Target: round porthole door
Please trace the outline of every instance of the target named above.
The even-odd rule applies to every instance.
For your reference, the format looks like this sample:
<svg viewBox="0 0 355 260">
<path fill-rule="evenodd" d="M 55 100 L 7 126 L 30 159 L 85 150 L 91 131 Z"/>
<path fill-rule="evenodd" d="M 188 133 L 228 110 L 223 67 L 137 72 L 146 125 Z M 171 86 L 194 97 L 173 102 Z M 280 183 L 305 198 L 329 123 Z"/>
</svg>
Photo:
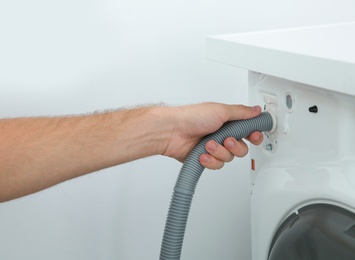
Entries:
<svg viewBox="0 0 355 260">
<path fill-rule="evenodd" d="M 326 204 L 314 204 L 302 208 L 298 210 L 298 214 L 295 213 L 288 217 L 278 229 L 272 242 L 269 252 L 268 260 L 355 260 L 355 214 L 343 208 L 337 206 Z"/>
</svg>

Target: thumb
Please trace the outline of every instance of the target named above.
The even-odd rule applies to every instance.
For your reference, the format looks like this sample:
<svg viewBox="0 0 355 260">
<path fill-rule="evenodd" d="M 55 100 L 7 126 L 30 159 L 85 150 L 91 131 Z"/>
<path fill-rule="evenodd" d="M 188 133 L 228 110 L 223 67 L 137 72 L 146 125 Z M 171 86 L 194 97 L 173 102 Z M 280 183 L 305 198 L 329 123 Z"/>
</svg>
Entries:
<svg viewBox="0 0 355 260">
<path fill-rule="evenodd" d="M 261 111 L 261 107 L 260 106 L 256 106 L 250 107 L 252 106 L 238 105 L 229 105 L 228 111 L 229 117 L 228 121 L 236 120 L 240 120 L 252 118 L 257 116 L 260 115 Z"/>
</svg>

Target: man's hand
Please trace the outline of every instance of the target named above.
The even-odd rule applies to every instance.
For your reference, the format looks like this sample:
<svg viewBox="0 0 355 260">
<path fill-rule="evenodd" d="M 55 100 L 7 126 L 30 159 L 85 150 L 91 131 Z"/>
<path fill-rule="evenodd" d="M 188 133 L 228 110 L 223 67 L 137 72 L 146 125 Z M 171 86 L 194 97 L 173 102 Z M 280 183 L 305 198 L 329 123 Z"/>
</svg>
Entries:
<svg viewBox="0 0 355 260">
<path fill-rule="evenodd" d="M 250 107 L 242 105 L 228 105 L 217 103 L 205 103 L 195 105 L 175 107 L 172 119 L 174 124 L 173 131 L 163 154 L 175 158 L 180 161 L 183 162 L 194 146 L 205 136 L 218 130 L 222 125 L 228 121 L 236 120 L 247 119 L 257 116 L 262 112 L 260 106 Z M 205 167 L 211 169 L 219 169 L 223 167 L 224 163 L 232 160 L 234 156 L 241 157 L 245 156 L 248 151 L 248 145 L 242 140 L 237 140 L 233 137 L 229 137 L 224 142 L 224 147 L 211 139 L 206 145 L 207 154 L 203 154 L 200 158 L 200 163 Z M 260 144 L 263 139 L 263 135 L 259 132 L 255 132 L 245 139 L 256 145 Z"/>
</svg>

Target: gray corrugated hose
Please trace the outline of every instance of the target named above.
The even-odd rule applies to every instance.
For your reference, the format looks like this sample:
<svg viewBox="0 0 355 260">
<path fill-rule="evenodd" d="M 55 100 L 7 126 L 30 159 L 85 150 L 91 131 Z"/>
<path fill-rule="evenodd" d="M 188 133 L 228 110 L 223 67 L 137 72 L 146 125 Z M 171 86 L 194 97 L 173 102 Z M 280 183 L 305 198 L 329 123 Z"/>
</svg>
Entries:
<svg viewBox="0 0 355 260">
<path fill-rule="evenodd" d="M 239 140 L 248 136 L 255 131 L 261 131 L 259 132 L 270 131 L 273 127 L 273 119 L 270 113 L 264 112 L 257 117 L 245 120 L 238 120 L 228 122 L 224 125 L 216 132 L 207 136 L 199 143 L 195 147 L 190 153 L 184 163 L 181 169 L 175 186 L 166 222 L 160 255 L 160 260 L 179 260 L 180 258 L 184 235 L 189 212 L 192 199 L 197 183 L 204 168 L 199 162 L 199 157 L 207 152 L 205 148 L 206 144 L 209 140 L 214 140 L 219 143 L 222 144 L 227 137 L 234 137 Z"/>
</svg>

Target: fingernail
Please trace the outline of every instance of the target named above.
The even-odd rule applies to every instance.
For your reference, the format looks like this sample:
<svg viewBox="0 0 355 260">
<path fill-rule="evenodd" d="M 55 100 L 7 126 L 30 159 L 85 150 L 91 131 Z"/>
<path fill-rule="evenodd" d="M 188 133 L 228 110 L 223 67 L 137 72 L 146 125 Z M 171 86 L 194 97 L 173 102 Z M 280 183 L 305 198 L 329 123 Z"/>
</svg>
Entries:
<svg viewBox="0 0 355 260">
<path fill-rule="evenodd" d="M 233 148 L 235 144 L 234 143 L 233 141 L 228 141 L 226 144 L 227 147 L 229 148 Z"/>
<path fill-rule="evenodd" d="M 259 111 L 260 107 L 258 106 L 254 106 L 251 108 L 255 111 Z"/>
<path fill-rule="evenodd" d="M 217 145 L 213 142 L 210 143 L 208 148 L 213 151 L 217 149 Z"/>
<path fill-rule="evenodd" d="M 259 135 L 255 135 L 254 137 L 254 141 L 259 141 L 260 137 Z"/>
<path fill-rule="evenodd" d="M 202 156 L 202 159 L 201 157 L 202 162 L 207 163 L 211 162 L 210 161 L 209 157 L 207 156 Z"/>
</svg>

